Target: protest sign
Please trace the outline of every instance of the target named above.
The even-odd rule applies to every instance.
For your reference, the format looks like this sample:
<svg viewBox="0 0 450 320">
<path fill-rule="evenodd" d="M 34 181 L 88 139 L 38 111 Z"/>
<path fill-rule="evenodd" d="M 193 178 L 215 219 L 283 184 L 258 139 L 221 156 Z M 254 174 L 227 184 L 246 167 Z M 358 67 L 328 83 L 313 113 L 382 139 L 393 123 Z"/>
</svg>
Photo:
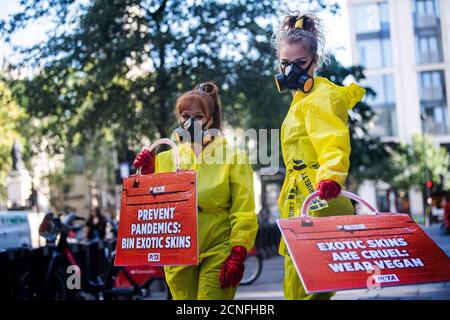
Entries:
<svg viewBox="0 0 450 320">
<path fill-rule="evenodd" d="M 145 175 L 134 175 L 123 180 L 123 187 L 119 227 L 116 251 L 115 265 L 131 266 L 136 265 L 193 265 L 198 264 L 197 233 L 197 210 L 196 171 L 179 171 Z M 179 168 L 179 161 L 177 157 L 177 168 Z"/>
<path fill-rule="evenodd" d="M 406 214 L 378 213 L 373 207 L 369 207 L 376 215 L 346 216 L 337 216 L 317 218 L 307 216 L 307 207 L 316 193 L 306 199 L 302 210 L 303 214 L 300 218 L 284 219 L 279 219 L 278 224 L 285 240 L 289 252 L 295 264 L 306 291 L 309 293 L 413 284 L 433 282 L 450 281 L 450 259 L 418 225 Z M 353 194 L 354 198 L 365 205 L 369 204 Z"/>
</svg>

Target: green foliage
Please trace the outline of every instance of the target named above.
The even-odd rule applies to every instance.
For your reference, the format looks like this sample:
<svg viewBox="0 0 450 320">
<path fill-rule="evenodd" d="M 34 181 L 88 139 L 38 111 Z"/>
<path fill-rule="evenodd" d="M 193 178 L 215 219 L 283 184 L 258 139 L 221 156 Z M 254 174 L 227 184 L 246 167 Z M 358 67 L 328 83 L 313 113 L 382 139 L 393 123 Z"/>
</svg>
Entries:
<svg viewBox="0 0 450 320">
<path fill-rule="evenodd" d="M 273 1 L 198 1 L 191 3 L 180 1 L 119 0 L 95 0 L 81 6 L 77 1 L 54 0 L 50 1 L 25 1 L 24 12 L 14 17 L 6 29 L 11 33 L 39 17 L 56 15 L 56 27 L 48 41 L 24 50 L 25 63 L 44 66 L 33 79 L 16 81 L 12 84 L 21 102 L 33 117 L 51 119 L 43 129 L 44 133 L 55 137 L 52 151 L 59 152 L 66 148 L 86 145 L 91 137 L 109 127 L 116 139 L 125 142 L 122 146 L 139 144 L 143 135 L 152 138 L 168 136 L 175 125 L 173 108 L 178 93 L 192 89 L 199 81 L 214 80 L 222 87 L 225 104 L 225 114 L 245 114 L 245 105 L 238 102 L 231 103 L 246 87 L 239 86 L 241 73 L 259 59 L 262 46 L 264 50 L 264 64 L 271 62 L 269 40 L 272 25 L 257 22 L 274 16 L 277 3 Z M 73 19 L 66 22 L 64 13 L 77 11 Z M 251 72 L 251 83 L 262 78 L 259 73 Z"/>
<path fill-rule="evenodd" d="M 92 136 L 102 132 L 104 128 L 109 128 L 120 146 L 140 146 L 142 136 L 153 138 L 168 136 L 175 125 L 173 108 L 177 95 L 202 81 L 213 80 L 222 88 L 225 118 L 230 124 L 254 128 L 279 126 L 287 105 L 273 88 L 274 61 L 270 41 L 273 20 L 279 10 L 292 5 L 289 1 L 281 0 L 214 1 L 136 0 L 23 0 L 21 12 L 2 22 L 3 35 L 6 39 L 29 23 L 41 19 L 50 19 L 55 25 L 47 41 L 22 50 L 23 66 L 37 66 L 40 72 L 31 79 L 12 83 L 22 104 L 31 115 L 40 119 L 49 118 L 42 125 L 43 134 L 54 137 L 48 151 L 59 154 L 66 149 L 85 145 Z M 312 10 L 329 10 L 334 13 L 339 8 L 333 0 L 306 0 Z M 265 104 L 271 105 L 266 110 L 261 106 Z"/>
<path fill-rule="evenodd" d="M 20 129 L 20 125 L 26 117 L 23 111 L 17 104 L 5 82 L 0 81 L 0 130 L 1 134 L 0 145 L 0 199 L 5 199 L 5 188 L 6 176 L 11 169 L 12 161 L 11 152 L 14 142 L 16 139 L 23 145 L 23 139 L 19 131 Z"/>
<path fill-rule="evenodd" d="M 169 135 L 175 124 L 173 107 L 178 94 L 205 80 L 213 80 L 221 86 L 225 118 L 229 124 L 246 128 L 280 128 L 291 100 L 290 95 L 280 95 L 275 89 L 272 76 L 276 71 L 276 64 L 270 43 L 273 19 L 287 1 L 211 1 L 99 0 L 83 2 L 72 0 L 23 1 L 23 12 L 4 23 L 7 36 L 22 28 L 29 22 L 41 18 L 51 17 L 56 25 L 48 41 L 23 50 L 24 64 L 41 66 L 39 73 L 31 79 L 14 81 L 12 85 L 15 93 L 30 114 L 39 120 L 42 135 L 49 137 L 49 153 L 61 153 L 72 152 L 85 154 L 92 139 L 103 142 L 109 135 L 120 155 L 141 147 L 142 137 L 157 138 Z M 367 178 L 382 178 L 388 157 L 387 150 L 378 139 L 368 135 L 367 124 L 373 116 L 373 111 L 364 103 L 359 103 L 350 118 L 350 127 L 353 147 L 350 176 L 355 184 Z M 339 84 L 350 74 L 358 80 L 364 76 L 360 67 L 345 68 L 332 57 L 329 65 L 322 69 L 320 74 Z M 334 1 L 309 0 L 310 7 L 316 11 L 325 9 L 335 13 L 338 7 Z"/>
<path fill-rule="evenodd" d="M 445 148 L 435 146 L 430 137 L 419 135 L 415 135 L 412 140 L 412 144 L 402 144 L 398 149 L 393 152 L 393 175 L 388 181 L 394 189 L 401 190 L 408 190 L 413 186 L 424 188 L 425 182 L 431 179 L 436 185 L 442 181 L 444 190 L 450 191 L 450 176 L 449 171 L 450 157 Z"/>
</svg>

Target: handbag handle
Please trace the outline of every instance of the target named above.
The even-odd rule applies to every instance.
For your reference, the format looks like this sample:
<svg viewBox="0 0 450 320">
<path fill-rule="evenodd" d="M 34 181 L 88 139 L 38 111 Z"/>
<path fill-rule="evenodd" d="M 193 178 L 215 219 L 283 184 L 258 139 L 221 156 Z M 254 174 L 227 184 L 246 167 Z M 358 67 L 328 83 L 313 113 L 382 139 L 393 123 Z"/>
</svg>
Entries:
<svg viewBox="0 0 450 320">
<path fill-rule="evenodd" d="M 178 148 L 176 144 L 171 140 L 167 138 L 161 138 L 163 139 L 159 139 L 152 144 L 149 148 L 150 153 L 153 149 L 154 149 L 159 145 L 166 144 L 170 146 L 174 151 L 175 161 L 176 171 L 180 171 L 180 158 Z M 140 166 L 137 170 L 136 175 L 141 176 L 141 168 Z"/>
<path fill-rule="evenodd" d="M 368 208 L 371 212 L 373 215 L 379 214 L 378 210 L 366 201 L 355 194 L 352 193 L 347 191 L 342 191 L 341 190 L 340 195 L 353 200 L 363 205 Z M 304 201 L 302 206 L 301 213 L 301 217 L 305 219 L 308 215 L 308 208 L 312 201 L 317 198 L 319 197 L 319 191 L 316 191 L 308 196 Z"/>
</svg>

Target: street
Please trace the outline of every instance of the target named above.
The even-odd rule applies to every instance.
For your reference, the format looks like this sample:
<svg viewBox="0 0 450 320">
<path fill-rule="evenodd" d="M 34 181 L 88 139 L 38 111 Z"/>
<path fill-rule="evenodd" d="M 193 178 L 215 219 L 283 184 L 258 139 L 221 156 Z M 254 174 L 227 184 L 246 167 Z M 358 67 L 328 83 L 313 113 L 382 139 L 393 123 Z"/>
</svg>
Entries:
<svg viewBox="0 0 450 320">
<path fill-rule="evenodd" d="M 376 299 L 395 300 L 450 300 L 450 282 L 445 283 L 439 283 L 392 287 L 379 289 L 370 289 L 339 291 L 331 300 L 372 300 Z M 263 261 L 262 275 L 252 285 L 240 287 L 237 292 L 236 299 L 263 300 L 283 300 L 283 291 L 282 287 L 283 281 L 283 257 L 277 256 Z M 440 225 L 436 224 L 428 228 L 423 228 L 432 239 L 450 256 L 450 235 L 441 235 L 440 230 Z"/>
</svg>

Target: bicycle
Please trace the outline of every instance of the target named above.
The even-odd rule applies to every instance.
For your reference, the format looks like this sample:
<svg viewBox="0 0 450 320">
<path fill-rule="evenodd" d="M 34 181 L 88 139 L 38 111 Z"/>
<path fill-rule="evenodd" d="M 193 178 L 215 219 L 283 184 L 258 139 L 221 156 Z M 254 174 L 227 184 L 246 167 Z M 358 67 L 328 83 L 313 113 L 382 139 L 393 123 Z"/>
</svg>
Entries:
<svg viewBox="0 0 450 320">
<path fill-rule="evenodd" d="M 43 257 L 50 256 L 49 261 L 39 261 L 43 258 L 38 254 L 34 258 L 38 260 L 35 264 L 32 255 L 30 266 L 27 272 L 25 272 L 20 281 L 21 285 L 21 298 L 27 300 L 35 299 L 42 300 L 56 300 L 79 299 L 84 297 L 87 292 L 92 295 L 97 299 L 103 299 L 104 284 L 101 279 L 92 280 L 87 278 L 87 274 L 69 245 L 67 239 L 71 231 L 78 231 L 82 226 L 73 226 L 74 221 L 84 221 L 85 219 L 72 213 L 68 215 L 61 220 L 62 215 L 54 215 L 52 212 L 45 215 L 39 229 L 39 234 L 45 238 L 47 242 L 45 247 L 39 249 L 38 253 L 43 253 Z M 68 274 L 69 270 L 78 271 L 80 272 L 74 276 L 79 276 L 80 287 L 74 286 L 73 289 L 69 289 L 68 282 L 70 275 Z"/>
<path fill-rule="evenodd" d="M 89 295 L 99 300 L 122 299 L 138 299 L 159 297 L 170 299 L 170 292 L 164 278 L 162 268 L 158 269 L 152 266 L 154 272 L 147 273 L 146 277 L 138 276 L 132 267 L 127 268 L 114 266 L 115 249 L 111 250 L 106 246 L 104 252 L 104 257 L 107 265 L 102 275 L 93 280 L 88 277 L 89 273 L 85 269 L 67 241 L 70 234 L 81 229 L 83 225 L 72 225 L 76 221 L 86 220 L 71 213 L 62 219 L 62 215 L 56 215 L 49 213 L 44 218 L 38 233 L 46 239 L 47 245 L 39 250 L 39 253 L 44 252 L 43 256 L 50 256 L 49 262 L 43 264 L 39 261 L 30 264 L 29 270 L 21 277 L 21 298 L 28 300 L 34 299 L 43 300 L 57 300 L 86 299 Z M 69 289 L 68 282 L 70 276 L 67 272 L 69 267 L 79 272 L 80 288 Z M 115 239 L 112 239 L 111 248 L 115 248 Z M 154 286 L 159 283 L 159 291 Z M 158 292 L 164 292 L 158 296 L 154 294 Z M 125 286 L 124 282 L 128 281 L 129 285 Z M 116 279 L 122 279 L 119 284 Z M 42 257 L 37 253 L 38 258 Z"/>
<path fill-rule="evenodd" d="M 131 289 L 132 291 L 131 296 L 135 299 L 151 299 L 170 300 L 172 297 L 168 286 L 165 280 L 163 268 L 159 266 L 114 266 L 115 250 L 113 250 L 110 255 L 111 267 L 112 269 L 109 273 L 110 277 L 109 281 L 112 281 L 112 286 L 115 290 L 126 289 Z M 109 220 L 108 222 L 111 227 L 111 232 L 117 240 L 118 225 L 116 220 Z M 113 247 L 115 248 L 115 243 Z"/>
</svg>

